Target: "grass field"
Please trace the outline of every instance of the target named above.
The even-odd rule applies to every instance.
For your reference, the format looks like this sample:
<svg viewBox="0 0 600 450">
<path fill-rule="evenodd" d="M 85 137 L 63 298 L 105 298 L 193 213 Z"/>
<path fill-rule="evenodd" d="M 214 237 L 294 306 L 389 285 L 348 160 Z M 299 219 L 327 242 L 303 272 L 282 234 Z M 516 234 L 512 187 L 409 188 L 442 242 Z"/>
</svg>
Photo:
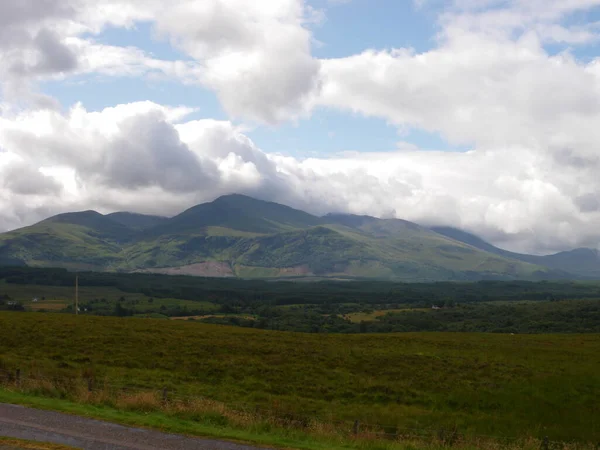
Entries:
<svg viewBox="0 0 600 450">
<path fill-rule="evenodd" d="M 426 308 L 402 308 L 400 309 L 396 309 L 376 310 L 368 312 L 360 312 L 345 314 L 343 317 L 349 320 L 354 323 L 359 323 L 363 321 L 367 321 L 368 322 L 377 320 L 378 317 L 381 317 L 389 313 L 398 313 L 416 311 L 430 311 Z"/>
<path fill-rule="evenodd" d="M 31 313 L 0 313 L 0 367 L 9 370 L 19 368 L 26 374 L 43 374 L 50 377 L 81 376 L 93 377 L 97 383 L 125 384 L 152 390 L 167 388 L 178 396 L 210 398 L 233 408 L 240 404 L 318 419 L 326 423 L 338 420 L 385 425 L 387 429 L 410 427 L 422 429 L 456 427 L 463 433 L 511 437 L 548 436 L 552 439 L 599 441 L 600 409 L 597 403 L 600 393 L 600 335 L 509 335 L 445 333 L 417 333 L 366 335 L 315 335 L 273 332 L 176 321 L 161 321 L 149 319 L 125 319 Z"/>
<path fill-rule="evenodd" d="M 207 301 L 195 301 L 170 298 L 153 298 L 140 293 L 128 293 L 112 287 L 93 286 L 93 287 L 79 287 L 79 303 L 82 308 L 87 307 L 91 310 L 111 312 L 117 303 L 134 311 L 144 311 L 161 312 L 161 308 L 178 308 L 201 309 L 208 311 L 216 310 L 217 306 Z M 17 301 L 29 310 L 55 312 L 62 311 L 74 305 L 75 291 L 74 287 L 11 284 L 0 282 L 0 294 L 7 295 L 13 300 Z"/>
</svg>

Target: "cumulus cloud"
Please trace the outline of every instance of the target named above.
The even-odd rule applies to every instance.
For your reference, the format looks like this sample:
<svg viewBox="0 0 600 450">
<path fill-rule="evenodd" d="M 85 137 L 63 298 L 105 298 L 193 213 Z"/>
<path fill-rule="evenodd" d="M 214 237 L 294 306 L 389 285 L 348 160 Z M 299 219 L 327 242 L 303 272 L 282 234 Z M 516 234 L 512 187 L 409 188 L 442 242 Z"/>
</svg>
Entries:
<svg viewBox="0 0 600 450">
<path fill-rule="evenodd" d="M 343 59 L 328 60 L 323 63 L 324 85 L 321 102 L 326 105 L 384 118 L 400 126 L 416 127 L 441 134 L 452 142 L 486 147 L 501 144 L 525 144 L 533 146 L 563 146 L 597 142 L 598 128 L 594 126 L 600 116 L 600 80 L 597 62 L 586 64 L 579 62 L 567 54 L 549 56 L 534 36 L 528 35 L 516 41 L 498 41 L 476 34 L 464 33 L 455 36 L 441 47 L 424 53 L 416 54 L 408 50 L 370 51 Z"/>
<path fill-rule="evenodd" d="M 269 123 L 275 123 L 295 117 L 310 108 L 310 99 L 318 87 L 319 62 L 311 56 L 311 34 L 303 25 L 307 19 L 309 11 L 302 0 L 258 1 L 250 2 L 243 0 L 208 0 L 201 2 L 189 0 L 177 2 L 157 18 L 156 24 L 159 32 L 170 37 L 174 44 L 199 61 L 203 62 L 205 70 L 202 82 L 216 91 L 226 110 L 234 117 L 242 117 Z"/>
<path fill-rule="evenodd" d="M 570 25 L 568 19 L 572 13 L 599 5 L 596 0 L 556 1 L 487 1 L 458 0 L 440 16 L 440 30 L 437 47 L 419 54 L 410 49 L 369 50 L 357 55 L 322 62 L 323 90 L 317 104 L 384 119 L 402 129 L 416 128 L 438 134 L 451 143 L 470 146 L 473 150 L 461 155 L 406 153 L 401 170 L 427 160 L 414 172 L 429 182 L 410 191 L 425 193 L 411 209 L 422 221 L 455 224 L 482 234 L 508 247 L 538 251 L 562 249 L 578 245 L 598 246 L 597 213 L 599 155 L 597 149 L 599 134 L 597 124 L 600 119 L 600 60 L 580 61 L 567 50 L 551 55 L 546 48 L 547 43 L 583 44 L 598 39 L 597 25 Z M 411 214 L 396 209 L 396 213 L 404 217 Z"/>
<path fill-rule="evenodd" d="M 300 159 L 261 151 L 239 128 L 228 121 L 202 120 L 185 121 L 186 108 L 173 108 L 145 102 L 118 106 L 98 112 L 88 112 L 79 104 L 66 114 L 48 110 L 26 113 L 0 121 L 0 146 L 4 160 L 19 161 L 19 170 L 7 163 L 3 167 L 5 187 L 0 202 L 4 212 L 1 227 L 10 228 L 29 223 L 53 213 L 92 208 L 102 211 L 131 210 L 144 213 L 174 214 L 194 204 L 211 200 L 220 195 L 237 192 L 283 203 L 318 214 L 336 211 L 404 218 L 426 224 L 454 225 L 477 231 L 511 248 L 533 251 L 550 251 L 595 243 L 600 212 L 596 200 L 600 185 L 592 170 L 583 179 L 581 168 L 576 165 L 569 167 L 550 158 L 543 159 L 535 150 L 517 146 L 495 150 L 455 153 L 406 150 L 391 153 L 347 154 L 331 158 Z M 32 180 L 32 188 L 25 188 L 24 180 Z"/>
<path fill-rule="evenodd" d="M 305 26 L 319 14 L 301 0 L 258 1 L 232 0 L 174 0 L 167 3 L 161 0 L 72 0 L 68 1 L 46 0 L 36 9 L 37 2 L 26 0 L 21 6 L 19 2 L 3 2 L 0 6 L 0 16 L 5 26 L 0 29 L 0 79 L 5 95 L 31 101 L 35 93 L 35 82 L 44 79 L 94 73 L 116 76 L 162 75 L 209 88 L 215 91 L 227 112 L 232 116 L 261 123 L 273 124 L 303 116 L 310 110 L 314 96 L 318 91 L 320 62 L 311 56 L 311 33 Z M 142 20 L 154 23 L 156 37 L 167 40 L 189 56 L 190 60 L 168 61 L 157 59 L 134 47 L 123 47 L 98 44 L 93 37 L 108 26 L 131 27 Z"/>
<path fill-rule="evenodd" d="M 107 0 L 33 1 L 0 3 L 0 80 L 5 94 L 28 96 L 31 109 L 13 109 L 9 98 L 0 107 L 0 230 L 21 226 L 59 212 L 94 208 L 102 211 L 129 210 L 146 213 L 174 214 L 191 205 L 236 191 L 321 214 L 332 211 L 402 218 L 426 224 L 459 226 L 510 249 L 547 253 L 579 246 L 598 247 L 600 215 L 600 158 L 596 145 L 600 138 L 600 60 L 581 61 L 567 50 L 549 53 L 546 44 L 581 45 L 598 40 L 597 25 L 568 22 L 570 14 L 595 6 L 600 0 L 485 0 L 456 0 L 440 14 L 437 46 L 420 54 L 410 49 L 371 50 L 344 58 L 317 61 L 312 55 L 309 22 L 319 15 L 301 0 L 258 1 L 232 0 Z M 63 114 L 54 100 L 32 90 L 37 80 L 95 73 L 107 76 L 166 76 L 213 89 L 230 117 L 270 124 L 297 119 L 318 106 L 382 118 L 402 130 L 415 128 L 439 134 L 449 142 L 471 147 L 464 153 L 421 151 L 413 145 L 403 145 L 400 151 L 302 159 L 264 152 L 231 121 L 185 119 L 193 109 L 138 102 L 92 112 L 78 104 Z M 152 23 L 158 38 L 168 40 L 190 58 L 184 61 L 163 61 L 137 48 L 99 44 L 93 38 L 107 26 L 131 27 L 144 20 Z"/>
<path fill-rule="evenodd" d="M 199 64 L 194 61 L 168 61 L 157 59 L 136 47 L 124 47 L 98 44 L 93 37 L 108 26 L 132 26 L 137 20 L 149 20 L 148 12 L 143 10 L 143 6 L 108 0 L 91 1 L 87 0 L 24 0 L 16 2 L 0 2 L 0 98 L 13 109 L 24 106 L 30 108 L 59 108 L 58 101 L 39 92 L 37 86 L 39 81 L 60 79 L 86 74 L 97 74 L 109 76 L 151 76 L 177 79 L 188 84 L 199 83 Z"/>
<path fill-rule="evenodd" d="M 13 164 L 3 168 L 2 173 L 2 181 L 4 188 L 16 195 L 31 196 L 36 195 L 40 196 L 49 195 L 58 195 L 62 189 L 62 185 L 56 180 L 51 177 L 45 175 L 36 168 L 26 164 Z"/>
<path fill-rule="evenodd" d="M 38 203 L 43 195 L 56 202 L 56 212 L 66 209 L 97 207 L 103 210 L 131 209 L 159 213 L 174 213 L 192 204 L 209 199 L 216 194 L 243 191 L 250 193 L 280 187 L 275 164 L 231 123 L 208 120 L 179 123 L 193 110 L 183 107 L 166 107 L 149 102 L 140 102 L 106 109 L 99 112 L 88 112 L 79 104 L 65 114 L 51 110 L 26 111 L 9 118 L 0 118 L 0 157 L 5 198 L 3 204 L 5 215 L 13 218 L 3 224 L 5 228 L 14 226 L 16 214 L 8 214 L 18 205 Z"/>
<path fill-rule="evenodd" d="M 591 9 L 600 5 L 600 1 L 594 0 L 454 0 L 441 17 L 441 22 L 444 27 L 442 34 L 447 34 L 458 30 L 475 32 L 495 37 L 512 37 L 531 32 L 536 33 L 543 41 L 551 43 L 562 43 L 578 45 L 598 40 L 598 24 L 593 22 L 582 24 L 568 20 L 573 14 Z"/>
</svg>

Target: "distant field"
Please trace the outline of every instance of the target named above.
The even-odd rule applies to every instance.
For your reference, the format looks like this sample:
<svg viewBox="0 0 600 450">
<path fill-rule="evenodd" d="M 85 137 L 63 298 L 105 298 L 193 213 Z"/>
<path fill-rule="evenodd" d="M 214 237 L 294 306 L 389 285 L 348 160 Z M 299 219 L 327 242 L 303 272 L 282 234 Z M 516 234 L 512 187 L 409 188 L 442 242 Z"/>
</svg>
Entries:
<svg viewBox="0 0 600 450">
<path fill-rule="evenodd" d="M 68 307 L 69 303 L 67 300 L 59 301 L 61 300 L 44 300 L 46 301 L 32 302 L 34 301 L 27 302 L 23 302 L 23 304 L 30 308 L 33 311 L 61 311 Z"/>
<path fill-rule="evenodd" d="M 377 310 L 370 312 L 364 312 L 350 313 L 342 316 L 354 323 L 359 323 L 363 321 L 372 321 L 389 313 L 398 313 L 416 311 L 428 311 L 428 308 L 403 308 L 399 309 L 395 309 Z"/>
<path fill-rule="evenodd" d="M 200 396 L 221 401 L 233 406 L 240 404 L 321 418 L 325 421 L 359 419 L 361 423 L 424 429 L 456 426 L 461 432 L 499 436 L 548 436 L 552 439 L 600 440 L 600 409 L 597 401 L 600 396 L 600 335 L 511 335 L 468 333 L 421 333 L 342 335 L 288 333 L 209 325 L 196 322 L 143 319 L 127 319 L 51 314 L 2 312 L 0 316 L 0 368 L 11 370 L 21 368 L 23 374 L 38 373 L 48 377 L 91 376 L 99 383 L 123 384 L 158 390 L 166 387 L 177 396 Z"/>
<path fill-rule="evenodd" d="M 112 287 L 92 286 L 81 286 L 79 290 L 79 304 L 82 312 L 87 309 L 91 312 L 98 312 L 108 314 L 112 314 L 117 303 L 136 312 L 161 312 L 169 308 L 187 308 L 191 310 L 203 309 L 207 311 L 215 311 L 218 306 L 206 301 L 196 301 L 171 298 L 155 298 L 139 293 L 129 293 Z M 36 311 L 42 310 L 55 312 L 64 310 L 68 308 L 73 308 L 75 299 L 75 287 L 11 284 L 0 282 L 0 295 L 7 295 L 13 300 L 17 301 L 29 310 Z"/>
</svg>

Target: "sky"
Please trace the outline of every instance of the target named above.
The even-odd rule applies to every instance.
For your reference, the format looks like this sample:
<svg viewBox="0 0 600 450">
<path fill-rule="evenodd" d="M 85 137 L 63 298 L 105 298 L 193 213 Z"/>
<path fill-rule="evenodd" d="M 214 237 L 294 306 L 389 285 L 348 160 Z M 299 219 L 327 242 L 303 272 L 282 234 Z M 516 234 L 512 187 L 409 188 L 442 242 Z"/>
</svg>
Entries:
<svg viewBox="0 0 600 450">
<path fill-rule="evenodd" d="M 410 220 L 425 225 L 454 226 L 474 233 L 503 248 L 543 255 L 579 247 L 600 248 L 600 0 L 253 0 L 23 0 L 0 2 L 0 232 L 26 226 L 58 213 L 93 209 L 103 213 L 126 211 L 171 216 L 191 206 L 235 192 L 321 214 L 341 212 Z"/>
</svg>

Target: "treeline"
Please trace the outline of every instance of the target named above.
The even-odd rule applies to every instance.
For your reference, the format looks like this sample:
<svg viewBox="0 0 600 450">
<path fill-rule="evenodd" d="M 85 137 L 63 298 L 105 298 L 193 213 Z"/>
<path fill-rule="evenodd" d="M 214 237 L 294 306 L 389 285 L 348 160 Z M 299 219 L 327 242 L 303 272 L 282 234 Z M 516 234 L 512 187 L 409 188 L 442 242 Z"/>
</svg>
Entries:
<svg viewBox="0 0 600 450">
<path fill-rule="evenodd" d="M 481 281 L 477 282 L 400 283 L 369 281 L 276 282 L 249 280 L 205 278 L 167 275 L 82 272 L 78 274 L 80 287 L 113 287 L 126 294 L 143 294 L 139 299 L 122 297 L 93 299 L 80 303 L 81 312 L 87 314 L 125 316 L 212 316 L 202 320 L 215 323 L 265 329 L 303 332 L 362 333 L 429 331 L 499 332 L 508 333 L 581 333 L 600 332 L 600 283 L 578 282 Z M 75 274 L 66 270 L 12 267 L 0 269 L 0 283 L 25 285 L 74 286 Z M 353 313 L 368 313 L 375 311 L 384 311 L 377 319 L 355 323 L 347 318 Z M 3 296 L 0 300 L 0 309 L 24 309 Z M 179 300 L 190 300 L 196 303 L 181 306 Z M 70 304 L 64 312 L 74 312 Z"/>
<path fill-rule="evenodd" d="M 505 304 L 468 304 L 438 310 L 391 312 L 372 321 L 355 323 L 336 315 L 324 315 L 309 309 L 302 311 L 276 311 L 270 317 L 261 316 L 256 320 L 250 320 L 237 317 L 205 318 L 203 322 L 276 330 L 318 333 L 377 333 L 433 331 L 444 332 L 481 332 L 527 334 L 538 333 L 600 333 L 600 300 L 572 300 L 563 301 Z"/>
<path fill-rule="evenodd" d="M 208 302 L 235 307 L 263 305 L 275 306 L 305 304 L 321 305 L 351 303 L 376 305 L 383 304 L 397 304 L 423 306 L 496 301 L 535 300 L 550 300 L 600 298 L 600 283 L 545 281 L 539 282 L 517 281 L 442 282 L 430 283 L 400 283 L 367 280 L 361 281 L 330 281 L 310 282 L 274 281 L 208 278 L 148 274 L 81 272 L 79 278 L 79 286 L 101 286 L 114 287 L 128 293 L 137 293 L 156 298 L 174 298 Z M 28 285 L 74 286 L 75 273 L 61 269 L 50 269 L 10 267 L 0 269 L 0 279 L 7 283 Z"/>
</svg>

